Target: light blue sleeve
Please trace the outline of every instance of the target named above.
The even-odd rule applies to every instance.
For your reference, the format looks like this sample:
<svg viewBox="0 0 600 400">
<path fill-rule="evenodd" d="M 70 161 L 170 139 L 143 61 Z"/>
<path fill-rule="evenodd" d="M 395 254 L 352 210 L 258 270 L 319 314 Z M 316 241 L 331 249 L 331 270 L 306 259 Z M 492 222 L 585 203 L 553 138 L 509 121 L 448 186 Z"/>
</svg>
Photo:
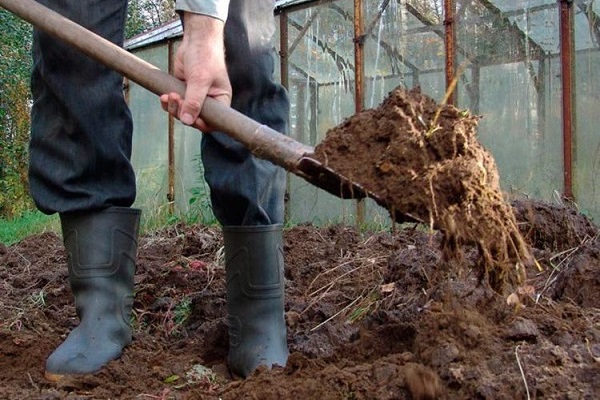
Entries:
<svg viewBox="0 0 600 400">
<path fill-rule="evenodd" d="M 176 4 L 175 9 L 179 12 L 183 11 L 206 15 L 225 21 L 226 21 L 228 14 L 229 0 L 176 0 Z"/>
</svg>

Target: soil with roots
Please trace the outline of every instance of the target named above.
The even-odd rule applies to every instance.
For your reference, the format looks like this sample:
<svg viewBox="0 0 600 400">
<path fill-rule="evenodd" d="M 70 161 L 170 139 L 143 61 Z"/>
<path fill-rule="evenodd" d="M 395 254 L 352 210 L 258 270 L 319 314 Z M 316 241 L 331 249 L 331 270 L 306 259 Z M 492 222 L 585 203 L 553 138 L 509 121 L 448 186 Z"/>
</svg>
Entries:
<svg viewBox="0 0 600 400">
<path fill-rule="evenodd" d="M 45 359 L 78 322 L 67 281 L 66 259 L 60 237 L 53 233 L 38 234 L 9 247 L 0 246 L 0 399 L 470 399 L 595 399 L 600 397 L 600 242 L 597 227 L 571 207 L 532 201 L 516 201 L 511 204 L 517 224 L 538 263 L 527 267 L 527 280 L 513 293 L 500 294 L 479 278 L 476 263 L 480 253 L 476 245 L 462 245 L 463 261 L 447 261 L 443 256 L 441 233 L 416 225 L 390 232 L 361 232 L 350 226 L 317 227 L 306 224 L 284 230 L 286 305 L 290 357 L 286 366 L 269 370 L 261 368 L 244 381 L 231 377 L 225 363 L 228 347 L 222 237 L 217 227 L 175 225 L 140 237 L 133 319 L 134 340 L 121 357 L 97 373 L 57 384 L 47 383 L 43 377 Z"/>
<path fill-rule="evenodd" d="M 419 87 L 409 90 L 399 87 L 391 92 L 378 107 L 360 112 L 328 131 L 325 138 L 315 149 L 315 157 L 323 164 L 352 181 L 359 183 L 369 192 L 377 195 L 393 215 L 400 214 L 429 225 L 442 232 L 444 255 L 449 258 L 461 258 L 462 244 L 476 244 L 479 250 L 478 266 L 480 275 L 500 292 L 507 287 L 520 285 L 525 277 L 524 264 L 532 262 L 531 255 L 516 225 L 514 216 L 500 188 L 498 171 L 492 155 L 477 141 L 478 117 L 448 104 L 437 104 L 433 99 L 422 93 Z"/>
</svg>

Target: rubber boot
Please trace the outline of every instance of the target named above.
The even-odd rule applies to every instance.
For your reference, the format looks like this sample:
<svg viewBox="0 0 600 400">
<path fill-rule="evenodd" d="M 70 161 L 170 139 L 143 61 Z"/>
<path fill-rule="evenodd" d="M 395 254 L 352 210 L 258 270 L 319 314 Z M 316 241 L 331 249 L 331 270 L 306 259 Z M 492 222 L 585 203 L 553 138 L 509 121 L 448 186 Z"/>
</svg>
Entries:
<svg viewBox="0 0 600 400">
<path fill-rule="evenodd" d="M 138 229 L 141 212 L 137 209 L 112 207 L 102 211 L 89 213 L 60 214 L 64 245 L 66 249 L 70 283 L 80 324 L 70 333 L 66 339 L 49 357 L 46 364 L 45 376 L 47 380 L 57 381 L 66 376 L 93 373 L 99 370 L 110 361 L 121 356 L 123 348 L 132 341 L 130 322 L 133 299 L 133 291 Z"/>
<path fill-rule="evenodd" d="M 271 367 L 275 365 L 285 366 L 289 354 L 287 344 L 287 333 L 284 314 L 284 292 L 282 224 L 263 226 L 229 226 L 223 227 L 226 263 L 227 291 L 227 300 L 229 340 L 228 367 L 233 374 L 244 378 L 248 376 L 259 366 Z"/>
</svg>

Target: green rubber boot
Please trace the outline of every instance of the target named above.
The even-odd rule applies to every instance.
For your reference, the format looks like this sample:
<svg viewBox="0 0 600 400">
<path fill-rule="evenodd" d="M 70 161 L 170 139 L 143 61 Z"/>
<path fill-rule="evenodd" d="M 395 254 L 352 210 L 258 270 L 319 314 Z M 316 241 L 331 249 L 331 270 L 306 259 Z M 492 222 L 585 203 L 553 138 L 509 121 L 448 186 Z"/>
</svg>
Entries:
<svg viewBox="0 0 600 400">
<path fill-rule="evenodd" d="M 247 377 L 259 366 L 271 367 L 275 365 L 285 366 L 289 354 L 287 344 L 287 333 L 284 314 L 284 282 L 283 267 L 282 224 L 263 226 L 223 226 L 226 262 L 228 323 L 229 327 L 229 342 L 228 365 L 232 373 L 238 376 Z"/>
<path fill-rule="evenodd" d="M 66 376 L 92 373 L 99 370 L 110 361 L 120 357 L 123 349 L 132 339 L 130 321 L 133 298 L 133 291 L 138 229 L 141 211 L 136 209 L 116 207 L 112 207 L 100 212 L 64 214 L 60 215 L 64 243 L 68 257 L 69 279 L 80 324 L 70 333 L 66 339 L 47 359 L 45 374 L 46 380 L 57 381 Z"/>
</svg>

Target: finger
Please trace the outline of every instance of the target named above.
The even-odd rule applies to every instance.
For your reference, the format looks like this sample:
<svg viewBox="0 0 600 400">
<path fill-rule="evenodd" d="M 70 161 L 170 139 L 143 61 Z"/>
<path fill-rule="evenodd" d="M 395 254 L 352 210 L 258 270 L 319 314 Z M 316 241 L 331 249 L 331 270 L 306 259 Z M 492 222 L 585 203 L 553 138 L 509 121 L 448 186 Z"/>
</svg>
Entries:
<svg viewBox="0 0 600 400">
<path fill-rule="evenodd" d="M 231 106 L 231 90 L 223 90 L 218 93 L 213 94 L 209 94 L 210 97 L 218 101 L 219 102 L 228 106 Z"/>
<path fill-rule="evenodd" d="M 160 100 L 161 106 L 164 111 L 168 111 L 168 94 L 164 94 L 160 96 Z"/>
<path fill-rule="evenodd" d="M 191 125 L 195 128 L 199 130 L 204 133 L 208 133 L 212 131 L 211 127 L 203 120 L 200 118 L 199 118 L 195 120 L 195 122 Z"/>
<path fill-rule="evenodd" d="M 178 112 L 180 105 L 182 101 L 181 96 L 176 93 L 170 93 L 168 94 L 164 94 L 160 96 L 160 100 L 162 109 L 167 112 L 176 117 L 178 117 Z"/>
<path fill-rule="evenodd" d="M 206 121 L 200 118 L 199 117 L 194 125 L 197 128 L 206 133 L 211 132 L 218 130 L 218 128 L 210 124 Z M 223 93 L 223 94 L 215 96 L 212 95 L 208 96 L 219 102 L 228 106 L 230 106 L 231 102 L 231 96 L 228 91 Z"/>
<path fill-rule="evenodd" d="M 192 78 L 187 80 L 187 86 L 184 99 L 180 109 L 180 120 L 187 125 L 192 125 L 198 118 L 209 88 L 209 85 L 201 80 Z"/>
<path fill-rule="evenodd" d="M 178 116 L 179 104 L 180 100 L 169 98 L 169 101 L 167 107 L 167 111 L 172 115 L 176 117 Z"/>
</svg>

